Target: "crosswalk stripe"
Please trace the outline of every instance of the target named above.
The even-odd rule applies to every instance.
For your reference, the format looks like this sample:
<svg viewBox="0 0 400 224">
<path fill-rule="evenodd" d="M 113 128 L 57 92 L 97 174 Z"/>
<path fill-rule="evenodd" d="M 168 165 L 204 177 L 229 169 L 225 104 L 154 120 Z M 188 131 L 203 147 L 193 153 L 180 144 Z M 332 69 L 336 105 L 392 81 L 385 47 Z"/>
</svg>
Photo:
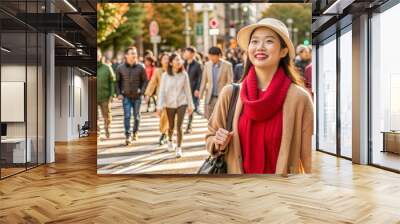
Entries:
<svg viewBox="0 0 400 224">
<path fill-rule="evenodd" d="M 194 114 L 192 126 L 192 134 L 184 135 L 182 147 L 183 155 L 180 159 L 175 157 L 175 152 L 167 152 L 167 144 L 160 146 L 157 144 L 160 136 L 159 129 L 159 119 L 154 112 L 142 112 L 138 135 L 139 139 L 130 146 L 125 146 L 124 122 L 123 109 L 120 102 L 117 101 L 112 103 L 112 122 L 110 126 L 111 138 L 98 141 L 98 152 L 97 165 L 99 174 L 122 174 L 153 173 L 157 174 L 174 173 L 183 173 L 192 174 L 196 172 L 208 155 L 205 149 L 205 135 L 207 131 L 208 122 L 202 115 Z M 98 127 L 103 131 L 104 125 L 104 121 L 99 112 Z M 186 115 L 182 128 L 185 129 L 188 122 L 188 116 Z M 146 105 L 142 104 L 141 111 L 145 111 Z M 132 115 L 131 122 L 131 129 L 134 123 Z M 176 129 L 173 140 L 176 141 Z M 204 107 L 201 103 L 200 108 Z M 149 111 L 153 111 L 152 107 Z"/>
</svg>

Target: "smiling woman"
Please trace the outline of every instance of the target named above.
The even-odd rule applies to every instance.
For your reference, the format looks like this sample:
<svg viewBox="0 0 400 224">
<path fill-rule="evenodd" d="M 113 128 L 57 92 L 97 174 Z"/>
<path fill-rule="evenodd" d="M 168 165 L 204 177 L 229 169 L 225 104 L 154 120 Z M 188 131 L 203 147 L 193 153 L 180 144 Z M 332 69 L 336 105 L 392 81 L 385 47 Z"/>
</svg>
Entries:
<svg viewBox="0 0 400 224">
<path fill-rule="evenodd" d="M 304 89 L 300 78 L 293 68 L 294 48 L 289 36 L 288 29 L 281 21 L 266 17 L 257 23 L 245 27 L 240 30 L 237 37 L 240 47 L 247 51 L 248 59 L 245 64 L 245 68 L 233 122 L 233 132 L 227 132 L 226 125 L 227 110 L 232 93 L 232 86 L 225 86 L 210 120 L 206 137 L 207 147 L 210 154 L 215 156 L 224 153 L 228 168 L 228 173 L 274 173 L 278 174 L 299 173 L 311 173 L 311 141 L 313 129 L 313 107 L 310 95 Z"/>
<path fill-rule="evenodd" d="M 183 61 L 180 55 L 173 53 L 169 58 L 169 64 L 166 72 L 161 75 L 160 90 L 158 95 L 157 112 L 158 116 L 161 116 L 161 111 L 166 110 L 168 122 L 168 151 L 175 151 L 176 157 L 178 158 L 182 157 L 182 150 L 181 146 L 183 141 L 183 136 L 182 127 L 184 118 L 186 111 L 190 114 L 193 112 L 194 104 L 192 98 L 189 80 L 189 77 L 183 66 Z M 177 144 L 175 148 L 172 141 L 175 123 L 175 120 L 177 120 L 176 124 L 177 134 Z"/>
</svg>

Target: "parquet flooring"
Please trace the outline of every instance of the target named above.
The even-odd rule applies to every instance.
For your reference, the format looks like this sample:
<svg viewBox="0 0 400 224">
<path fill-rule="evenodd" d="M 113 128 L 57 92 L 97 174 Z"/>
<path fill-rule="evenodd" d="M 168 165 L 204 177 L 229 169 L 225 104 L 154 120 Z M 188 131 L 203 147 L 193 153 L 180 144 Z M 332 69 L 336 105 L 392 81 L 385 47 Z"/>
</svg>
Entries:
<svg viewBox="0 0 400 224">
<path fill-rule="evenodd" d="M 9 176 L 14 174 L 25 170 L 25 167 L 21 168 L 17 167 L 19 168 L 12 168 L 6 167 L 8 168 L 1 168 L 1 173 L 2 177 L 4 177 Z"/>
<path fill-rule="evenodd" d="M 0 223 L 386 223 L 400 223 L 400 175 L 368 166 L 352 165 L 350 161 L 336 158 L 316 151 L 313 155 L 314 173 L 310 175 L 293 176 L 286 178 L 275 176 L 256 176 L 204 177 L 173 175 L 113 175 L 97 176 L 96 171 L 96 139 L 91 137 L 67 144 L 57 144 L 56 163 L 39 167 L 21 174 L 0 181 Z"/>
</svg>

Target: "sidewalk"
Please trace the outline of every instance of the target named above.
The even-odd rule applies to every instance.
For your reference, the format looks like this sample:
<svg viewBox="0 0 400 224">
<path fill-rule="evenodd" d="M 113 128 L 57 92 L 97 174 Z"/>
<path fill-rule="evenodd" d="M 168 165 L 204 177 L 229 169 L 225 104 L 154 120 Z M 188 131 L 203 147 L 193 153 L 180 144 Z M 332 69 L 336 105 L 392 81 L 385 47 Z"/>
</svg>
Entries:
<svg viewBox="0 0 400 224">
<path fill-rule="evenodd" d="M 175 156 L 175 152 L 168 152 L 166 144 L 162 146 L 158 145 L 159 135 L 159 119 L 155 113 L 151 112 L 147 113 L 143 112 L 139 129 L 139 139 L 130 146 L 125 146 L 125 139 L 123 123 L 123 112 L 121 102 L 117 101 L 112 104 L 112 114 L 113 120 L 111 126 L 111 139 L 98 141 L 97 158 L 97 169 L 98 174 L 146 174 L 150 173 L 155 174 L 194 174 L 209 155 L 205 149 L 205 134 L 207 130 L 207 120 L 201 116 L 195 113 L 192 126 L 193 130 L 192 133 L 184 136 L 182 148 L 183 156 L 178 159 Z M 103 119 L 99 117 L 98 123 L 100 130 L 103 130 Z M 186 115 L 183 127 L 185 131 L 187 123 L 187 117 Z M 148 106 L 143 103 L 141 109 L 145 111 Z M 153 104 L 149 110 L 153 112 Z M 204 105 L 200 105 L 201 110 Z"/>
</svg>

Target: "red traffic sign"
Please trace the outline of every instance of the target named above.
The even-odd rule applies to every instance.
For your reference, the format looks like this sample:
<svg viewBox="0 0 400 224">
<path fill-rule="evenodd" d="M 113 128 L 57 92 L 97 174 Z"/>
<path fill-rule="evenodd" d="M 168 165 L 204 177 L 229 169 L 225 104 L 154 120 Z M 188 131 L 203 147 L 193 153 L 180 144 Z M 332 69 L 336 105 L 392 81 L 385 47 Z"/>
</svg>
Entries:
<svg viewBox="0 0 400 224">
<path fill-rule="evenodd" d="M 214 29 L 218 27 L 219 24 L 217 19 L 214 18 L 209 21 L 209 26 Z"/>
<path fill-rule="evenodd" d="M 159 27 L 157 22 L 153 20 L 150 24 L 149 28 L 150 34 L 150 36 L 154 36 L 158 35 L 159 31 Z"/>
</svg>

